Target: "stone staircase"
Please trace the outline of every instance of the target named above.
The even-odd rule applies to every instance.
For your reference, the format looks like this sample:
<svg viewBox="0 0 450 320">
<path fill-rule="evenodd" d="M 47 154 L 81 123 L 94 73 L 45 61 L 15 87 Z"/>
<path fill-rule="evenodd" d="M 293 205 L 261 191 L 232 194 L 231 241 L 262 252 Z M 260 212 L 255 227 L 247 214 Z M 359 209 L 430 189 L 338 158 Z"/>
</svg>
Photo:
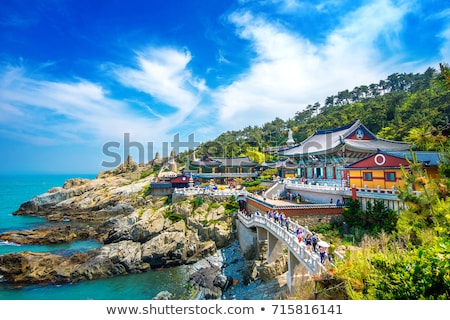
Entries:
<svg viewBox="0 0 450 320">
<path fill-rule="evenodd" d="M 280 199 L 281 194 L 284 192 L 285 188 L 285 184 L 280 182 L 277 182 L 269 188 L 266 192 L 266 198 L 269 199 L 276 200 Z"/>
</svg>

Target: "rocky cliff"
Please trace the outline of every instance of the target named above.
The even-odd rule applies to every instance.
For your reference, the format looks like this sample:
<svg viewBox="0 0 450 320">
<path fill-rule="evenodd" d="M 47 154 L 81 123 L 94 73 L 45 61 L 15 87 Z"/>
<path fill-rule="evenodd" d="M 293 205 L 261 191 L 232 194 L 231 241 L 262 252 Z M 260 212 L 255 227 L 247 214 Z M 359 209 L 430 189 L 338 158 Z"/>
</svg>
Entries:
<svg viewBox="0 0 450 320">
<path fill-rule="evenodd" d="M 196 262 L 200 259 L 210 255 L 229 243 L 232 238 L 231 231 L 232 218 L 225 213 L 224 207 L 219 204 L 212 207 L 206 203 L 199 206 L 188 200 L 171 205 L 166 197 L 155 197 L 148 192 L 150 183 L 156 180 L 155 175 L 148 175 L 149 166 L 144 168 L 129 161 L 125 164 L 114 170 L 101 173 L 95 180 L 73 179 L 66 181 L 62 187 L 51 188 L 48 192 L 37 196 L 21 205 L 14 215 L 30 215 L 43 216 L 55 226 L 32 230 L 9 231 L 0 235 L 0 240 L 24 244 L 34 243 L 39 244 L 59 243 L 77 240 L 94 238 L 103 243 L 102 247 L 83 253 L 76 253 L 69 256 L 61 256 L 49 253 L 37 253 L 29 252 L 13 253 L 0 256 L 0 274 L 3 280 L 16 284 L 41 283 L 59 283 L 107 277 L 138 272 Z"/>
<path fill-rule="evenodd" d="M 149 190 L 150 183 L 156 180 L 155 175 L 148 174 L 152 167 L 139 166 L 128 159 L 126 163 L 117 169 L 101 173 L 94 180 L 74 179 L 66 181 L 62 187 L 56 187 L 24 203 L 14 214 L 42 216 L 53 223 L 53 227 L 31 230 L 10 231 L 0 234 L 0 240 L 24 244 L 34 243 L 39 244 L 59 243 L 85 239 L 96 239 L 102 243 L 102 247 L 86 252 L 80 252 L 67 256 L 45 253 L 24 252 L 0 255 L 0 273 L 3 281 L 7 281 L 15 285 L 24 285 L 32 283 L 66 283 L 143 272 L 158 268 L 164 268 L 185 264 L 193 264 L 193 271 L 190 282 L 197 291 L 197 299 L 216 299 L 245 273 L 244 266 L 239 267 L 239 274 L 233 271 L 231 277 L 223 274 L 225 268 L 244 261 L 243 257 L 228 257 L 227 261 L 223 261 L 221 251 L 235 243 L 233 218 L 225 209 L 223 204 L 215 198 L 189 199 L 172 204 L 167 197 L 152 196 Z M 252 282 L 258 277 L 258 272 L 253 272 Z M 249 280 L 241 280 L 240 285 L 247 285 Z"/>
</svg>

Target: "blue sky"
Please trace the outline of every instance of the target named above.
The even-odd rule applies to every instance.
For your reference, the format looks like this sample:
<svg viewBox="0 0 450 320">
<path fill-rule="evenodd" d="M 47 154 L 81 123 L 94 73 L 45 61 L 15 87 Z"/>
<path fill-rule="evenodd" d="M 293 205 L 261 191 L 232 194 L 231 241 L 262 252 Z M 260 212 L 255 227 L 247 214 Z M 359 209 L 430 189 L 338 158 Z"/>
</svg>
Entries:
<svg viewBox="0 0 450 320">
<path fill-rule="evenodd" d="M 429 67 L 438 68 L 440 62 L 450 62 L 450 3 L 446 1 L 334 0 L 277 0 L 255 1 L 192 0 L 186 1 L 150 0 L 146 1 L 82 0 L 1 0 L 0 8 L 0 172 L 96 173 L 106 169 L 102 164 L 114 162 L 113 156 L 104 153 L 104 146 L 112 142 L 121 146 L 107 149 L 123 158 L 126 132 L 130 141 L 140 143 L 144 148 L 144 161 L 151 159 L 156 151 L 164 154 L 164 142 L 172 142 L 176 133 L 183 142 L 193 133 L 197 142 L 212 140 L 223 132 L 266 123 L 278 117 L 287 120 L 310 104 L 323 103 L 326 97 L 359 85 L 376 83 L 395 72 L 423 72 Z M 130 151 L 137 158 L 138 147 Z M 153 142 L 153 151 L 147 144 Z"/>
</svg>

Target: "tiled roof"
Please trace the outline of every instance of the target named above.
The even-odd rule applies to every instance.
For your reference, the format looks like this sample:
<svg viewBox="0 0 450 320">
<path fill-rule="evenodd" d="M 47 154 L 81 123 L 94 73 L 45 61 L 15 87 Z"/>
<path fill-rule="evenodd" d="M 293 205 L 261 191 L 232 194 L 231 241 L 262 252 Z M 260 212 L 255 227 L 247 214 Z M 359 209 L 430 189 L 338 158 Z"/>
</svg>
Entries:
<svg viewBox="0 0 450 320">
<path fill-rule="evenodd" d="M 289 159 L 284 159 L 286 160 L 282 160 L 275 162 L 264 163 L 263 166 L 271 168 L 281 168 L 294 169 L 298 167 L 298 164 Z"/>
<path fill-rule="evenodd" d="M 389 140 L 382 139 L 372 140 L 351 140 L 345 139 L 344 143 L 346 148 L 346 149 L 358 151 L 368 151 L 375 152 L 379 150 L 388 151 L 409 151 L 411 146 L 408 143 Z"/>
<path fill-rule="evenodd" d="M 370 155 L 353 163 L 349 164 L 346 168 L 350 169 L 371 168 L 375 167 L 377 168 L 398 167 L 401 165 L 408 166 L 408 162 L 405 160 L 412 160 L 412 156 L 411 152 L 388 152 L 380 150 L 375 154 Z M 438 166 L 440 161 L 440 153 L 436 152 L 418 151 L 412 151 L 416 156 L 417 161 L 424 164 L 426 166 Z M 383 162 L 378 164 L 376 158 L 380 155 L 385 155 L 388 157 L 383 157 L 382 160 L 378 160 Z M 375 159 L 375 164 L 374 161 L 369 162 L 367 161 L 371 159 Z"/>
<path fill-rule="evenodd" d="M 373 133 L 369 130 L 358 120 L 352 124 L 335 129 L 325 130 L 318 130 L 312 135 L 298 145 L 291 148 L 280 151 L 279 154 L 287 156 L 311 155 L 332 152 L 341 149 L 344 145 L 346 149 L 359 151 L 376 152 L 377 150 L 394 151 L 402 151 L 410 149 L 410 145 L 403 142 L 381 139 L 377 139 Z M 357 129 L 361 129 L 369 140 L 365 139 L 361 140 L 350 138 L 351 136 Z"/>
<path fill-rule="evenodd" d="M 214 158 L 206 156 L 199 160 L 191 161 L 191 165 L 198 167 L 217 167 L 221 166 L 226 167 L 254 167 L 258 165 L 258 163 L 253 161 L 247 156 L 229 158 L 223 157 Z"/>
<path fill-rule="evenodd" d="M 435 166 L 439 165 L 441 157 L 441 155 L 439 152 L 417 151 L 413 151 L 413 152 L 416 156 L 417 161 L 418 161 L 428 166 Z M 412 156 L 411 152 L 386 152 L 387 154 L 401 158 L 405 158 L 405 157 L 410 160 L 412 160 Z"/>
</svg>

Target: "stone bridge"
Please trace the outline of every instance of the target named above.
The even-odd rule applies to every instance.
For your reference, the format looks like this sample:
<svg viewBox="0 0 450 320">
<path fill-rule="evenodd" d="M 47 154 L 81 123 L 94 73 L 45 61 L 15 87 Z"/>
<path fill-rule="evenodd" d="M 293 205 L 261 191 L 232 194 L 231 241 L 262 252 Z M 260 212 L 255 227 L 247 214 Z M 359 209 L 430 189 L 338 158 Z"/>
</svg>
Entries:
<svg viewBox="0 0 450 320">
<path fill-rule="evenodd" d="M 248 216 L 238 212 L 238 219 L 245 228 L 256 228 L 256 239 L 258 243 L 267 241 L 268 246 L 266 258 L 267 262 L 272 262 L 284 254 L 287 248 L 288 254 L 288 263 L 287 284 L 290 291 L 292 292 L 293 285 L 293 281 L 295 277 L 295 271 L 298 265 L 302 264 L 310 275 L 318 275 L 327 270 L 320 262 L 319 254 L 308 251 L 305 244 L 299 242 L 295 234 L 292 230 L 299 228 L 303 230 L 304 237 L 311 232 L 306 228 L 298 225 L 292 222 L 289 230 L 263 215 L 258 215 L 254 214 Z M 343 256 L 337 256 L 339 259 Z"/>
</svg>

